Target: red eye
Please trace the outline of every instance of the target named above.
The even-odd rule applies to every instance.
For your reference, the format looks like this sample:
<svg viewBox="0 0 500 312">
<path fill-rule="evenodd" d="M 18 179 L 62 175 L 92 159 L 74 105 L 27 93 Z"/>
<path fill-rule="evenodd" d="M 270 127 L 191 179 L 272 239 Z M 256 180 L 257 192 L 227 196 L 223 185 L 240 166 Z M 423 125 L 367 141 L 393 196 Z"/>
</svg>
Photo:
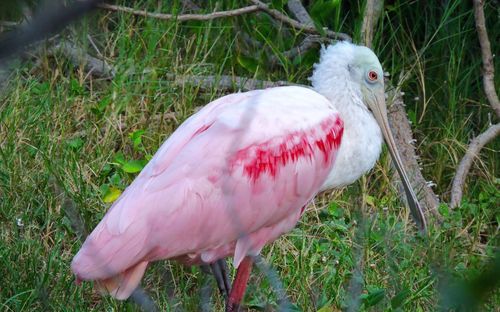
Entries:
<svg viewBox="0 0 500 312">
<path fill-rule="evenodd" d="M 378 74 L 374 71 L 369 71 L 368 74 L 368 79 L 373 82 L 378 80 Z"/>
</svg>

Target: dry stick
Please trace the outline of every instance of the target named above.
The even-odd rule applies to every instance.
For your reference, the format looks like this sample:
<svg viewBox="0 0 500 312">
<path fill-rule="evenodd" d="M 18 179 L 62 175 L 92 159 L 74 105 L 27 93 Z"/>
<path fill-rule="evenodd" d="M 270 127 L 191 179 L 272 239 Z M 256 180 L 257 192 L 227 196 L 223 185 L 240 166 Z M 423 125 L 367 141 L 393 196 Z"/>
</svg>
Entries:
<svg viewBox="0 0 500 312">
<path fill-rule="evenodd" d="M 297 21 L 285 15 L 277 10 L 269 8 L 268 5 L 258 0 L 250 0 L 255 4 L 263 11 L 267 13 L 276 19 L 281 21 L 298 30 L 304 31 L 305 33 L 316 34 L 320 33 L 314 25 L 308 25 Z M 324 32 L 328 37 L 336 39 L 343 40 L 351 42 L 352 38 L 348 35 L 344 33 L 336 32 L 332 31 L 328 29 L 324 29 Z"/>
<path fill-rule="evenodd" d="M 322 43 L 331 43 L 331 39 L 321 37 L 320 35 L 316 35 L 308 34 L 305 38 L 299 45 L 287 51 L 282 52 L 282 56 L 287 58 L 292 59 L 297 56 L 303 54 L 307 51 L 317 46 Z M 287 4 L 289 10 L 299 21 L 305 25 L 314 26 L 314 22 L 302 4 L 300 0 L 289 0 Z M 273 55 L 270 59 L 270 65 L 273 66 L 280 63 L 280 59 L 277 55 Z"/>
<path fill-rule="evenodd" d="M 453 208 L 459 206 L 462 198 L 463 188 L 468 173 L 470 169 L 475 158 L 479 158 L 479 153 L 482 148 L 489 142 L 495 138 L 500 134 L 500 123 L 496 123 L 498 124 L 491 125 L 487 130 L 476 137 L 472 140 L 456 171 L 452 186 L 451 195 L 450 207 Z"/>
<path fill-rule="evenodd" d="M 180 15 L 159 13 L 153 13 L 143 10 L 138 10 L 127 7 L 116 5 L 104 4 L 100 4 L 99 7 L 106 10 L 129 13 L 134 15 L 153 18 L 165 20 L 170 20 L 174 19 L 180 22 L 194 20 L 201 21 L 214 20 L 212 19 L 232 17 L 255 12 L 262 9 L 257 5 L 253 5 L 237 9 L 227 11 L 223 11 L 215 12 L 207 14 L 184 14 Z"/>
<path fill-rule="evenodd" d="M 437 209 L 439 202 L 438 198 L 423 175 L 419 164 L 417 160 L 416 149 L 412 143 L 414 142 L 411 126 L 406 113 L 401 92 L 394 90 L 388 91 L 388 98 L 391 99 L 392 104 L 388 109 L 388 119 L 390 127 L 399 150 L 402 162 L 407 170 L 410 181 L 417 194 L 420 203 L 424 210 L 430 212 L 440 221 L 441 217 Z M 393 175 L 393 180 L 398 182 L 398 189 L 401 200 L 406 201 L 406 197 L 401 183 L 396 171 Z"/>
<path fill-rule="evenodd" d="M 301 43 L 297 46 L 289 50 L 282 52 L 282 56 L 286 58 L 291 59 L 299 55 L 302 55 L 309 50 L 323 43 L 331 43 L 331 39 L 322 37 L 318 35 L 307 35 Z M 276 55 L 272 55 L 269 61 L 271 66 L 275 66 L 281 62 L 280 57 Z"/>
<path fill-rule="evenodd" d="M 474 13 L 478 38 L 480 44 L 483 64 L 483 78 L 484 90 L 490 105 L 497 115 L 500 118 L 500 105 L 498 97 L 495 90 L 494 81 L 494 71 L 493 58 L 485 24 L 483 1 L 477 0 L 473 0 L 474 8 Z M 491 126 L 483 133 L 472 140 L 456 171 L 452 185 L 450 207 L 454 208 L 460 205 L 462 198 L 465 181 L 472 164 L 473 160 L 479 153 L 483 146 L 500 134 L 499 124 Z"/>
<path fill-rule="evenodd" d="M 109 65 L 106 61 L 89 55 L 81 48 L 75 45 L 68 42 L 63 41 L 58 44 L 54 47 L 49 50 L 49 54 L 53 54 L 54 52 L 59 51 L 68 58 L 68 59 L 73 66 L 77 67 L 81 65 L 84 67 L 85 72 L 93 75 L 93 76 L 107 79 L 111 79 L 115 76 L 115 72 L 114 68 Z"/>
<path fill-rule="evenodd" d="M 153 13 L 143 10 L 138 10 L 127 7 L 107 4 L 100 4 L 99 7 L 103 9 L 114 11 L 124 12 L 140 16 L 168 20 L 174 19 L 181 22 L 184 21 L 195 20 L 202 21 L 237 16 L 250 13 L 257 11 L 264 11 L 276 19 L 281 21 L 296 29 L 312 34 L 318 34 L 320 33 L 314 26 L 301 23 L 293 19 L 274 9 L 270 9 L 265 3 L 255 0 L 251 0 L 256 4 L 254 5 L 232 10 L 216 12 L 208 14 L 187 14 L 179 15 L 159 13 Z M 327 36 L 332 38 L 341 40 L 352 41 L 351 37 L 346 34 L 325 29 L 324 31 Z"/>
<path fill-rule="evenodd" d="M 370 48 L 372 47 L 372 42 L 373 38 L 374 30 L 379 18 L 382 11 L 383 5 L 383 0 L 367 0 L 365 7 L 364 13 L 364 17 L 362 25 L 361 33 L 362 39 L 365 45 Z"/>
<path fill-rule="evenodd" d="M 473 0 L 475 21 L 481 50 L 483 65 L 483 78 L 484 90 L 489 102 L 496 114 L 499 119 L 500 117 L 500 102 L 494 84 L 494 66 L 490 43 L 485 24 L 485 20 L 483 4 L 483 0 Z"/>
<path fill-rule="evenodd" d="M 166 78 L 171 81 L 176 85 L 180 86 L 189 85 L 195 86 L 205 91 L 209 91 L 215 88 L 218 91 L 248 91 L 257 89 L 281 86 L 298 85 L 285 81 L 266 81 L 235 76 L 229 76 L 225 75 L 219 76 L 202 76 L 184 75 L 166 74 Z"/>
<path fill-rule="evenodd" d="M 300 0 L 290 0 L 287 2 L 287 6 L 290 12 L 295 16 L 297 20 L 306 25 L 314 26 L 314 22 L 302 4 Z"/>
</svg>

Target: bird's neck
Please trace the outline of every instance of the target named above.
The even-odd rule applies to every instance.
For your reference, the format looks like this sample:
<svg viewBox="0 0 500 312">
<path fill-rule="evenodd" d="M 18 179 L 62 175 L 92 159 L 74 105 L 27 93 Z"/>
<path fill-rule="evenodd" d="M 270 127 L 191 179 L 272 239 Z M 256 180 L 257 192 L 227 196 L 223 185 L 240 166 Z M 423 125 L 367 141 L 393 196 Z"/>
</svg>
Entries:
<svg viewBox="0 0 500 312">
<path fill-rule="evenodd" d="M 334 108 L 339 111 L 340 116 L 344 123 L 344 132 L 341 145 L 338 151 L 334 165 L 322 189 L 327 189 L 347 185 L 353 182 L 373 167 L 381 152 L 382 138 L 381 130 L 373 116 L 363 103 L 360 92 L 352 88 L 347 83 L 344 85 L 336 86 L 328 90 L 322 89 L 316 90 L 328 98 Z"/>
</svg>

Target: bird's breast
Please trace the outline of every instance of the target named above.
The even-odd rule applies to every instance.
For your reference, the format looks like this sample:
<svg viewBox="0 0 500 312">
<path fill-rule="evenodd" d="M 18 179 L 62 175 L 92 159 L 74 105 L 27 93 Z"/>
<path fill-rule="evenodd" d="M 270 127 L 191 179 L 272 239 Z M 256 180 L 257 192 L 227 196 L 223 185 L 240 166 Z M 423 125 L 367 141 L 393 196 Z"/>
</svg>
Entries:
<svg viewBox="0 0 500 312">
<path fill-rule="evenodd" d="M 365 173 L 371 169 L 380 156 L 383 137 L 379 126 L 371 113 L 362 107 L 355 105 L 351 105 L 340 113 L 341 117 L 344 121 L 344 135 L 337 156 L 336 160 L 329 175 L 321 190 L 344 186 L 352 183 Z"/>
</svg>

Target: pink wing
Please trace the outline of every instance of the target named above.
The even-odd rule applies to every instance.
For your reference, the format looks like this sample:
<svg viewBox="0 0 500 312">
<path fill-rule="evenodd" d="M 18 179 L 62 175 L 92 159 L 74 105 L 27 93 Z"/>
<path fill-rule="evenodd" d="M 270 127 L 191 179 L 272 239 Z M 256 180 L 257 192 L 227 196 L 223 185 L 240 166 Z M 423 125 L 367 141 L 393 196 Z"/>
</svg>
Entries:
<svg viewBox="0 0 500 312">
<path fill-rule="evenodd" d="M 343 124 L 328 100 L 310 89 L 297 87 L 281 87 L 229 95 L 212 102 L 181 125 L 161 147 L 151 161 L 111 208 L 87 239 L 72 262 L 72 269 L 79 278 L 84 280 L 107 279 L 134 268 L 126 278 L 132 280 L 133 287 L 121 296 L 127 297 L 140 280 L 149 261 L 184 256 L 210 263 L 222 257 L 234 254 L 236 267 L 245 255 L 258 253 L 265 244 L 294 227 L 302 212 L 301 208 L 317 193 L 331 168 L 342 137 Z"/>
</svg>

